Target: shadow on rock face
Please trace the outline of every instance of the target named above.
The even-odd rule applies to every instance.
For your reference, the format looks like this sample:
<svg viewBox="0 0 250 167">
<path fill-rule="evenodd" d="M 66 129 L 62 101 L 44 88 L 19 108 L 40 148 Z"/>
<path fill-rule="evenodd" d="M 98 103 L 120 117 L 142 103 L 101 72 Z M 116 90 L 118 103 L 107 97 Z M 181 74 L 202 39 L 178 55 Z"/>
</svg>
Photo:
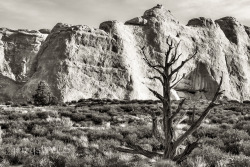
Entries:
<svg viewBox="0 0 250 167">
<path fill-rule="evenodd" d="M 211 99 L 216 91 L 218 84 L 214 78 L 214 74 L 213 70 L 209 67 L 208 68 L 206 64 L 202 62 L 198 62 L 197 67 L 186 77 L 179 83 L 175 89 L 179 92 L 182 92 L 179 94 L 185 94 L 179 96 L 185 96 L 190 97 L 194 99 Z"/>
</svg>

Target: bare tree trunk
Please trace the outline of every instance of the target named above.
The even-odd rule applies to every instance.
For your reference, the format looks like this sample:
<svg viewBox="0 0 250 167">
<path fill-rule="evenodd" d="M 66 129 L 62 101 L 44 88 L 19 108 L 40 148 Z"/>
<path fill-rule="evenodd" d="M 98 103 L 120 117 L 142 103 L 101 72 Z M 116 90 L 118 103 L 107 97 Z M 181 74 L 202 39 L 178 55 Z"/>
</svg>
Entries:
<svg viewBox="0 0 250 167">
<path fill-rule="evenodd" d="M 214 103 L 222 92 L 220 90 L 222 83 L 222 76 L 219 83 L 218 88 L 211 102 L 208 106 L 203 112 L 198 120 L 194 121 L 194 111 L 192 118 L 192 124 L 188 130 L 182 135 L 178 138 L 175 137 L 174 125 L 174 121 L 176 117 L 180 112 L 185 100 L 180 101 L 179 105 L 174 114 L 171 109 L 171 99 L 170 90 L 176 86 L 185 76 L 184 74 L 177 82 L 178 74 L 179 70 L 190 60 L 197 54 L 197 47 L 194 54 L 182 62 L 177 68 L 173 69 L 172 66 L 179 59 L 182 54 L 177 55 L 177 50 L 180 44 L 180 41 L 175 47 L 172 40 L 169 41 L 169 36 L 167 39 L 167 44 L 169 47 L 168 51 L 165 54 L 165 61 L 164 65 L 160 64 L 153 64 L 148 60 L 143 48 L 144 59 L 148 66 L 156 71 L 161 76 L 155 76 L 150 79 L 157 79 L 162 84 L 163 88 L 163 95 L 149 88 L 150 91 L 162 102 L 163 106 L 162 110 L 163 112 L 163 130 L 164 136 L 160 136 L 157 126 L 157 119 L 154 113 L 152 115 L 152 133 L 155 138 L 164 145 L 164 153 L 163 155 L 156 152 L 151 152 L 144 150 L 139 146 L 135 145 L 127 145 L 131 149 L 118 148 L 118 150 L 135 154 L 140 154 L 152 158 L 156 156 L 162 156 L 163 159 L 168 159 L 173 160 L 179 163 L 185 159 L 198 145 L 198 141 L 188 144 L 183 152 L 177 155 L 177 150 L 180 145 L 198 128 L 209 113 L 212 108 L 218 105 Z M 174 54 L 172 54 L 172 50 L 175 48 Z M 175 77 L 173 80 L 173 75 Z"/>
</svg>

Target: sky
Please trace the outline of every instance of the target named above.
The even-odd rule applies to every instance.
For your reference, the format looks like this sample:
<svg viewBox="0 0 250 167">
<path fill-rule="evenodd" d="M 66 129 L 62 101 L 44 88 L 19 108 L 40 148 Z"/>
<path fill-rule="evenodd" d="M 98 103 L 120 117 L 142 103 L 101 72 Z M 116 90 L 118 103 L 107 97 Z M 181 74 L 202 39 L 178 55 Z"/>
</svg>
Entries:
<svg viewBox="0 0 250 167">
<path fill-rule="evenodd" d="M 13 29 L 32 29 L 37 30 L 43 28 L 52 29 L 55 24 L 59 22 L 72 24 L 75 25 L 86 25 L 98 28 L 100 23 L 109 20 L 116 20 L 124 22 L 135 17 L 143 15 L 144 11 L 158 4 L 163 4 L 165 8 L 169 9 L 174 16 L 183 24 L 187 24 L 188 20 L 198 17 L 205 17 L 214 19 L 218 19 L 226 16 L 230 16 L 234 17 L 244 25 L 250 26 L 250 0 L 0 0 L 0 27 L 5 27 Z"/>
</svg>

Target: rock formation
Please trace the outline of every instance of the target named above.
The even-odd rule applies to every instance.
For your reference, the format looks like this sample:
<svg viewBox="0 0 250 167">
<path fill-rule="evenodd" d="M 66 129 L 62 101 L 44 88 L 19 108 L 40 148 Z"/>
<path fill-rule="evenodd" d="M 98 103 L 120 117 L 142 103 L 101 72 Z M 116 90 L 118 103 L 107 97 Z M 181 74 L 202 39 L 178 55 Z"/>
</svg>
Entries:
<svg viewBox="0 0 250 167">
<path fill-rule="evenodd" d="M 167 49 L 166 39 L 169 35 L 175 43 L 182 41 L 178 52 L 183 53 L 177 65 L 195 51 L 198 46 L 198 55 L 179 72 L 179 79 L 185 72 L 186 76 L 175 88 L 173 95 L 182 97 L 195 98 L 211 98 L 217 86 L 219 78 L 223 73 L 223 82 L 224 96 L 229 99 L 250 100 L 250 64 L 249 60 L 250 52 L 250 28 L 239 23 L 235 18 L 227 17 L 217 20 L 202 18 L 191 19 L 186 26 L 179 23 L 170 12 L 160 5 L 146 11 L 143 16 L 135 18 L 124 23 L 113 21 L 101 23 L 99 29 L 91 28 L 87 26 L 75 26 L 59 23 L 51 31 L 47 30 L 32 31 L 0 29 L 0 78 L 0 88 L 2 99 L 19 100 L 24 100 L 31 97 L 39 81 L 44 80 L 50 85 L 54 95 L 63 101 L 77 100 L 83 98 L 106 98 L 129 99 L 154 99 L 153 95 L 148 90 L 147 86 L 161 92 L 160 82 L 148 79 L 157 73 L 148 67 L 143 59 L 141 48 L 145 46 L 150 60 L 159 63 L 164 62 L 164 53 Z"/>
<path fill-rule="evenodd" d="M 33 31 L 27 30 L 12 30 L 5 28 L 0 28 L 0 87 L 0 101 L 5 100 L 12 100 L 12 98 L 15 98 L 17 90 L 19 90 L 29 78 L 33 75 L 36 70 L 37 63 L 37 54 L 42 44 L 45 40 L 48 34 L 44 34 L 37 31 L 31 30 Z"/>
</svg>

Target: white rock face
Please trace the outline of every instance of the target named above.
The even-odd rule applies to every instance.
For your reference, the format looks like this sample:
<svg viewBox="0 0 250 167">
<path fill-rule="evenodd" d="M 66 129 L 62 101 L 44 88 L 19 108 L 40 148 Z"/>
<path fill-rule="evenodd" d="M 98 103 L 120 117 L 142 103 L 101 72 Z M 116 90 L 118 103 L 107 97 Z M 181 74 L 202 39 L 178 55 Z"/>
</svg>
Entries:
<svg viewBox="0 0 250 167">
<path fill-rule="evenodd" d="M 190 20 L 187 26 L 181 25 L 172 15 L 168 10 L 161 6 L 157 6 L 145 12 L 143 16 L 130 20 L 125 24 L 114 21 L 109 21 L 102 23 L 98 29 L 91 28 L 87 26 L 75 26 L 64 24 L 57 24 L 51 32 L 46 30 L 36 32 L 33 39 L 26 42 L 34 47 L 30 50 L 25 49 L 20 51 L 21 55 L 29 54 L 25 70 L 28 77 L 23 84 L 18 84 L 18 72 L 24 70 L 16 70 L 7 57 L 11 57 L 8 51 L 12 51 L 11 47 L 16 48 L 19 46 L 3 40 L 4 33 L 0 33 L 1 37 L 0 44 L 0 76 L 5 78 L 0 84 L 6 88 L 3 94 L 7 96 L 11 99 L 21 100 L 32 97 L 39 81 L 44 80 L 49 84 L 53 92 L 60 100 L 65 101 L 77 100 L 83 98 L 106 98 L 129 99 L 154 99 L 154 96 L 148 91 L 147 86 L 162 93 L 160 82 L 149 79 L 157 73 L 148 67 L 143 59 L 141 48 L 145 47 L 147 52 L 148 59 L 154 63 L 164 63 L 164 54 L 167 50 L 166 40 L 169 35 L 175 43 L 182 42 L 178 52 L 183 54 L 174 67 L 178 65 L 198 48 L 198 53 L 196 57 L 185 65 L 183 69 L 179 72 L 179 79 L 185 72 L 186 76 L 183 81 L 178 84 L 172 92 L 173 98 L 177 99 L 181 97 L 210 99 L 217 87 L 221 75 L 223 74 L 223 88 L 225 91 L 224 95 L 229 99 L 246 100 L 250 99 L 250 66 L 249 62 L 250 50 L 250 28 L 242 25 L 235 18 L 227 17 L 213 21 L 214 20 L 203 18 L 197 18 Z M 11 90 L 15 90 L 13 93 L 7 93 Z M 42 41 L 47 35 L 46 42 Z M 47 32 L 43 35 L 39 32 Z M 6 49 L 6 43 L 8 43 L 8 49 Z M 30 32 L 25 35 L 34 34 Z M 23 56 L 20 56 L 21 63 Z M 31 41 L 40 41 L 33 43 Z"/>
<path fill-rule="evenodd" d="M 11 100 L 16 95 L 16 91 L 20 89 L 25 82 L 34 74 L 36 68 L 37 62 L 37 54 L 42 44 L 45 40 L 48 34 L 43 34 L 37 31 L 21 30 L 12 30 L 5 28 L 0 28 L 0 87 L 0 101 Z"/>
</svg>

